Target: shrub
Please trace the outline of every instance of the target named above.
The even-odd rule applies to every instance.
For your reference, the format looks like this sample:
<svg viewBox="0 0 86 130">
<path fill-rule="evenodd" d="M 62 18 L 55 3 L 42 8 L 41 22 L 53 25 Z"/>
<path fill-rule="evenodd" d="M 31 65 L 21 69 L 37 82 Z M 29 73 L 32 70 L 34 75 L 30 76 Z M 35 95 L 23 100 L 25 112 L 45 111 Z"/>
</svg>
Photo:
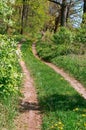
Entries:
<svg viewBox="0 0 86 130">
<path fill-rule="evenodd" d="M 52 45 L 51 43 L 47 42 L 38 41 L 37 43 L 37 47 L 35 48 L 37 48 L 37 52 L 40 57 L 45 60 L 48 61 L 52 58 L 55 57 L 56 53 L 56 46 Z"/>
<path fill-rule="evenodd" d="M 81 27 L 83 28 L 79 28 L 77 32 L 75 37 L 75 41 L 78 43 L 86 44 L 86 27 Z"/>
<path fill-rule="evenodd" d="M 81 29 L 80 32 L 77 32 L 77 30 L 73 30 L 71 31 L 64 27 L 61 27 L 57 33 L 55 35 L 54 33 L 52 37 L 52 34 L 49 40 L 49 37 L 47 40 L 46 38 L 41 40 L 37 42 L 37 51 L 39 56 L 43 59 L 49 61 L 53 60 L 51 59 L 53 58 L 62 55 L 60 56 L 71 54 L 81 54 L 79 55 L 85 54 L 86 50 L 85 44 L 83 44 L 79 43 L 82 42 L 83 43 L 85 40 L 85 31 L 84 34 L 80 34 L 81 31 L 82 33 Z M 84 29 L 83 30 L 84 32 Z M 84 36 L 81 36 L 82 35 Z M 80 42 L 79 41 L 80 39 Z"/>
<path fill-rule="evenodd" d="M 73 42 L 74 37 L 71 31 L 64 27 L 61 27 L 57 33 L 53 35 L 53 37 L 52 41 L 57 44 L 69 44 Z"/>
<path fill-rule="evenodd" d="M 62 45 L 58 45 L 56 50 L 57 54 L 56 56 L 62 55 L 66 55 L 71 53 L 72 51 L 71 46 L 67 46 L 66 44 L 60 44 Z"/>
<path fill-rule="evenodd" d="M 3 95 L 9 95 L 15 93 L 19 92 L 18 91 L 18 87 L 20 83 L 21 76 L 19 70 L 18 71 L 19 67 L 18 60 L 16 52 L 16 45 L 15 41 L 11 38 L 9 38 L 6 36 L 4 36 L 0 35 L 0 94 Z"/>
</svg>

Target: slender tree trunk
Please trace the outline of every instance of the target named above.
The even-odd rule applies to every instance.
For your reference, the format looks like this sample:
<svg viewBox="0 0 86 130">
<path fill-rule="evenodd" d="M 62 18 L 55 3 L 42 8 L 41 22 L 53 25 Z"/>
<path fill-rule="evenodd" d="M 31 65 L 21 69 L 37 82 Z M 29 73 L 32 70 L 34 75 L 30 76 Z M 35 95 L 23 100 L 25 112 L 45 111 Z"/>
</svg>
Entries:
<svg viewBox="0 0 86 130">
<path fill-rule="evenodd" d="M 66 0 L 63 0 L 61 7 L 61 26 L 66 26 L 67 13 L 67 9 Z"/>
<path fill-rule="evenodd" d="M 67 8 L 67 12 L 66 21 L 67 24 L 68 20 L 70 11 L 70 4 Z"/>
<path fill-rule="evenodd" d="M 20 33 L 23 34 L 24 32 L 24 28 L 27 22 L 28 16 L 28 7 L 27 0 L 23 0 L 22 12 L 21 17 L 21 29 Z"/>
<path fill-rule="evenodd" d="M 30 6 L 26 5 L 25 17 L 25 24 L 27 27 L 28 17 L 29 7 Z"/>
<path fill-rule="evenodd" d="M 60 14 L 59 16 L 55 18 L 55 24 L 54 33 L 56 33 L 56 31 L 57 31 L 60 19 Z"/>
<path fill-rule="evenodd" d="M 24 30 L 24 16 L 25 4 L 25 0 L 23 0 L 22 12 L 21 21 L 21 29 L 20 33 L 23 34 Z"/>
<path fill-rule="evenodd" d="M 84 13 L 86 13 L 86 0 L 84 0 Z"/>
<path fill-rule="evenodd" d="M 7 23 L 5 32 L 8 34 L 9 33 L 9 29 L 10 27 L 8 23 Z M 8 22 L 10 19 L 10 15 L 8 18 Z"/>
</svg>

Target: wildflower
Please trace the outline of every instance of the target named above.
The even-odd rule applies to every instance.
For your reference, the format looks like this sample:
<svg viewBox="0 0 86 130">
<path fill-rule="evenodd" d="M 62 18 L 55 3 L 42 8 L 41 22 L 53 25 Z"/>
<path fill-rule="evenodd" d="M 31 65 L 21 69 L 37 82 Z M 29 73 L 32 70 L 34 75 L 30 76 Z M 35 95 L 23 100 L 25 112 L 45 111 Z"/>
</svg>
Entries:
<svg viewBox="0 0 86 130">
<path fill-rule="evenodd" d="M 58 126 L 58 124 L 55 124 L 55 126 Z"/>
<path fill-rule="evenodd" d="M 79 109 L 80 108 L 77 108 L 73 109 L 73 111 L 78 111 Z"/>
<path fill-rule="evenodd" d="M 59 130 L 63 130 L 63 127 L 62 126 L 58 126 L 58 128 Z"/>
<path fill-rule="evenodd" d="M 61 77 L 60 79 L 63 80 L 65 79 Z"/>
<path fill-rule="evenodd" d="M 57 129 L 58 127 L 58 130 L 63 130 L 63 126 L 64 126 L 62 122 L 60 121 L 51 126 L 51 129 Z"/>
<path fill-rule="evenodd" d="M 86 114 L 82 114 L 82 117 L 86 117 Z"/>
<path fill-rule="evenodd" d="M 58 124 L 62 124 L 63 123 L 59 121 Z"/>
<path fill-rule="evenodd" d="M 84 123 L 85 128 L 86 127 L 86 123 Z"/>
</svg>

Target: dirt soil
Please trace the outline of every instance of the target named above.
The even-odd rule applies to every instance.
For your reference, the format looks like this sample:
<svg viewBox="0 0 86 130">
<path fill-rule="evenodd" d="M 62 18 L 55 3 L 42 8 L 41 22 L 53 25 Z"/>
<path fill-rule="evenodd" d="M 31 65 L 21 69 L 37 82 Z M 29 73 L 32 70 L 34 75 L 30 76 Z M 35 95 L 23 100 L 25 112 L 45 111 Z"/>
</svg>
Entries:
<svg viewBox="0 0 86 130">
<path fill-rule="evenodd" d="M 67 81 L 68 81 L 73 88 L 85 99 L 86 99 L 86 90 L 80 82 L 75 79 L 75 78 L 71 76 L 62 69 L 58 67 L 51 63 L 46 62 L 40 59 L 37 54 L 36 49 L 36 47 L 35 42 L 32 47 L 32 50 L 35 57 L 43 62 L 53 69 L 53 70 L 59 74 Z"/>
<path fill-rule="evenodd" d="M 24 76 L 24 81 L 23 85 L 24 85 L 21 91 L 21 92 L 23 95 L 23 96 L 20 103 L 20 112 L 15 122 L 16 128 L 16 130 L 41 130 L 42 119 L 40 110 L 37 98 L 36 90 L 35 89 L 33 80 L 30 75 L 30 73 L 27 68 L 23 60 L 21 58 L 20 63 Z M 18 48 L 20 52 L 20 48 L 21 46 L 19 43 Z"/>
</svg>

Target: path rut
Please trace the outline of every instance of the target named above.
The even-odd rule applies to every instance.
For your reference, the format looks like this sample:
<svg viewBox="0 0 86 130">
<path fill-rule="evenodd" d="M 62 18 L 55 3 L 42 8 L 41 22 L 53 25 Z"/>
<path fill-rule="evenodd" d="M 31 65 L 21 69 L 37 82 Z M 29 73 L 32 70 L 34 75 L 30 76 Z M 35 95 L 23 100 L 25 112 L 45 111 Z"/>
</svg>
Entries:
<svg viewBox="0 0 86 130">
<path fill-rule="evenodd" d="M 41 126 L 42 120 L 40 112 L 39 104 L 38 103 L 36 91 L 34 85 L 33 79 L 31 78 L 30 73 L 27 68 L 23 60 L 21 59 L 20 63 L 22 70 L 22 71 L 24 75 L 24 84 L 23 84 L 24 86 L 21 91 L 22 94 L 24 95 L 22 99 L 21 100 L 20 107 L 20 111 L 19 115 L 16 120 L 16 130 L 41 130 Z M 20 48 L 21 46 L 19 43 L 18 48 L 20 52 Z"/>
<path fill-rule="evenodd" d="M 78 81 L 73 77 L 68 74 L 62 69 L 54 65 L 54 64 L 43 61 L 41 62 L 43 62 L 50 67 L 56 72 L 59 74 L 63 77 L 64 77 L 65 80 L 69 82 L 74 89 L 85 99 L 86 99 L 86 90 L 80 82 Z M 32 49 L 34 56 L 40 60 L 41 60 L 38 56 L 36 50 L 36 45 L 35 43 L 32 45 Z"/>
</svg>

